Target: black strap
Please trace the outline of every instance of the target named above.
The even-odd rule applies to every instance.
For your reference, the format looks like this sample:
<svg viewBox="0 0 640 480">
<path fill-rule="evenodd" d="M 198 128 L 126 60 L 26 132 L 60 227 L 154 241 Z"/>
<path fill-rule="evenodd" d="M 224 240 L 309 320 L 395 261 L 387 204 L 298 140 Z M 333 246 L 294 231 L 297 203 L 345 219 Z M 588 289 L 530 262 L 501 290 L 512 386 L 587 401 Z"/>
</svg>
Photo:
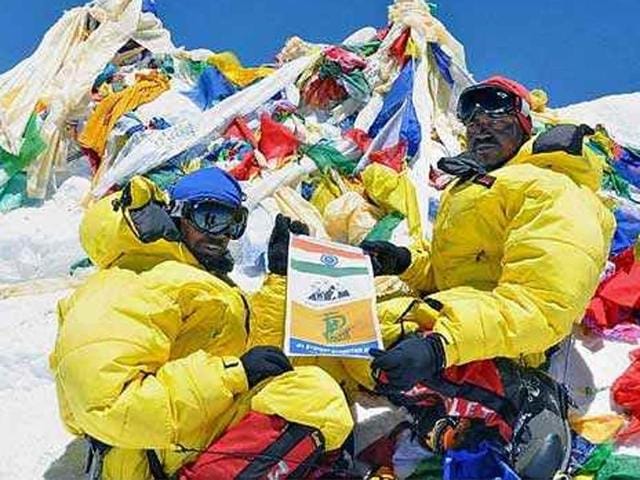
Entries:
<svg viewBox="0 0 640 480">
<path fill-rule="evenodd" d="M 85 470 L 88 480 L 101 480 L 102 476 L 102 470 L 105 456 L 113 447 L 87 435 L 88 449 L 87 461 L 85 466 Z M 158 456 L 155 450 L 146 450 L 145 452 L 148 462 L 150 471 L 154 480 L 170 480 L 170 478 L 164 471 Z"/>
<path fill-rule="evenodd" d="M 306 478 L 309 473 L 311 468 L 318 465 L 324 453 L 324 448 L 318 445 L 311 455 L 303 462 L 302 462 L 290 473 L 288 478 L 292 480 L 297 479 L 301 479 Z M 320 432 L 314 432 L 316 433 L 311 433 L 311 435 L 320 434 Z M 323 441 L 321 445 L 325 444 Z"/>
<path fill-rule="evenodd" d="M 162 465 L 155 450 L 146 450 L 145 453 L 148 461 L 149 467 L 152 477 L 156 480 L 170 480 L 170 477 L 165 473 Z"/>
<path fill-rule="evenodd" d="M 288 424 L 277 440 L 261 453 L 257 454 L 253 460 L 237 475 L 236 480 L 253 480 L 257 478 L 263 478 L 269 471 L 276 464 L 290 451 L 307 436 L 316 435 L 319 441 L 317 447 L 317 451 L 323 452 L 324 448 L 324 440 L 320 432 L 313 428 L 297 424 Z M 302 463 L 308 467 L 311 460 Z M 311 456 L 315 458 L 315 453 Z M 300 466 L 295 469 L 299 470 Z"/>
<path fill-rule="evenodd" d="M 131 184 L 132 183 L 128 182 L 121 191 L 120 197 L 115 199 L 111 202 L 114 213 L 121 209 L 123 211 L 132 203 Z"/>
<path fill-rule="evenodd" d="M 237 291 L 241 298 L 244 306 L 245 314 L 245 330 L 247 334 L 247 337 L 250 333 L 250 326 L 251 314 L 250 305 L 247 299 L 243 293 L 241 292 L 239 288 L 238 287 Z"/>
<path fill-rule="evenodd" d="M 88 447 L 87 458 L 85 468 L 85 473 L 87 476 L 88 480 L 101 480 L 104 460 L 105 456 L 112 447 L 92 437 L 87 436 Z"/>
<path fill-rule="evenodd" d="M 392 345 L 390 345 L 388 349 L 392 348 L 392 346 L 396 345 L 401 341 L 406 338 L 405 327 L 405 318 L 414 307 L 419 301 L 418 299 L 413 299 L 403 312 L 397 318 L 394 323 L 399 323 L 401 327 L 401 333 L 397 341 Z"/>
</svg>

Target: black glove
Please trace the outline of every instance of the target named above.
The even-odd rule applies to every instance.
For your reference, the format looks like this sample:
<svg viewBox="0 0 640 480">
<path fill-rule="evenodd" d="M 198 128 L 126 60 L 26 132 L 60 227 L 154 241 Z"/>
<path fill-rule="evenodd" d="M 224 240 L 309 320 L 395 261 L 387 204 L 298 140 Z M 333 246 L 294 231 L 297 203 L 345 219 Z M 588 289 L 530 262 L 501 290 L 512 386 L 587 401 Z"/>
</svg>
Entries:
<svg viewBox="0 0 640 480">
<path fill-rule="evenodd" d="M 363 241 L 360 246 L 366 254 L 370 256 L 372 264 L 373 270 L 375 276 L 386 275 L 400 275 L 411 265 L 411 253 L 406 247 L 399 247 L 389 242 L 383 241 Z"/>
<path fill-rule="evenodd" d="M 162 239 L 170 241 L 180 241 L 181 237 L 181 233 L 176 224 L 167 211 L 162 205 L 154 202 L 150 202 L 142 207 L 135 209 L 129 209 L 129 213 L 134 226 L 137 232 L 137 235 L 141 242 L 146 243 L 150 243 Z"/>
<path fill-rule="evenodd" d="M 269 377 L 277 376 L 293 369 L 288 359 L 280 349 L 272 346 L 258 346 L 251 349 L 241 356 L 240 360 L 243 365 L 246 375 L 248 383 L 250 389 L 263 380 Z"/>
<path fill-rule="evenodd" d="M 281 214 L 278 214 L 270 238 L 268 246 L 268 266 L 270 272 L 281 275 L 286 275 L 288 263 L 288 257 L 289 241 L 291 233 L 299 235 L 309 235 L 309 228 L 305 223 L 291 219 Z"/>
<path fill-rule="evenodd" d="M 370 353 L 374 358 L 371 367 L 374 378 L 382 390 L 408 390 L 421 380 L 432 378 L 440 373 L 445 367 L 445 355 L 442 341 L 438 335 L 429 335 L 425 337 L 414 336 L 403 340 L 390 350 L 386 351 L 371 348 Z"/>
</svg>

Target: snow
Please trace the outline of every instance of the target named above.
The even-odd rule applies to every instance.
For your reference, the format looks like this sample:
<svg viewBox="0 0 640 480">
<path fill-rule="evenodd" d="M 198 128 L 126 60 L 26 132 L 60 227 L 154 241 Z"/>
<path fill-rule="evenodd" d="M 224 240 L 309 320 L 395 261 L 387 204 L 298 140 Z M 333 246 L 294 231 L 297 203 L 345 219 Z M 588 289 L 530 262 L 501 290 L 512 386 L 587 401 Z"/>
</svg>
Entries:
<svg viewBox="0 0 640 480">
<path fill-rule="evenodd" d="M 81 478 L 85 452 L 83 442 L 75 439 L 64 430 L 58 415 L 54 383 L 48 369 L 48 357 L 55 340 L 57 320 L 55 311 L 56 301 L 70 293 L 68 289 L 55 289 L 66 284 L 64 280 L 71 264 L 84 258 L 77 234 L 82 211 L 80 204 L 89 187 L 88 180 L 72 176 L 60 188 L 54 197 L 39 208 L 24 208 L 0 216 L 0 317 L 3 329 L 0 341 L 0 415 L 0 478 L 65 480 Z M 553 369 L 564 379 L 564 358 L 569 358 L 566 379 L 584 411 L 593 414 L 613 411 L 608 388 L 629 364 L 628 353 L 637 346 L 607 342 L 595 343 L 591 340 L 576 340 L 569 355 L 559 354 Z M 589 122 L 604 122 L 619 142 L 638 146 L 640 136 L 640 93 L 608 97 L 559 109 L 561 114 Z M 382 412 L 397 421 L 386 407 L 362 403 L 356 408 L 357 416 L 374 429 L 386 430 L 385 423 L 376 422 L 376 416 Z M 60 280 L 38 285 L 38 294 L 8 297 L 10 293 L 24 292 L 34 279 L 56 278 Z M 579 397 L 586 385 L 601 390 L 591 399 Z M 640 447 L 621 449 L 626 453 L 640 455 Z M 14 284 L 12 289 L 2 284 Z"/>
<path fill-rule="evenodd" d="M 20 208 L 0 216 L 0 284 L 43 278 L 49 278 L 67 275 L 72 264 L 86 257 L 79 242 L 78 229 L 82 214 L 81 201 L 89 191 L 90 181 L 85 178 L 75 176 L 68 179 L 63 183 L 53 197 L 38 208 Z"/>
<path fill-rule="evenodd" d="M 560 118 L 578 120 L 593 126 L 599 123 L 603 124 L 616 141 L 629 147 L 640 148 L 640 92 L 627 94 L 613 95 L 586 102 L 575 104 L 555 110 Z"/>
<path fill-rule="evenodd" d="M 0 422 L 3 427 L 0 436 L 0 478 L 31 479 L 41 478 L 56 479 L 66 479 L 81 478 L 67 468 L 63 468 L 60 461 L 55 467 L 55 461 L 63 455 L 67 446 L 74 439 L 64 429 L 59 419 L 54 383 L 48 368 L 48 355 L 55 340 L 57 324 L 55 307 L 57 300 L 68 294 L 67 289 L 53 293 L 0 300 L 0 308 L 3 333 L 0 337 Z M 72 462 L 78 472 L 80 456 Z"/>
<path fill-rule="evenodd" d="M 0 413 L 0 423 L 3 427 L 0 439 L 0 478 L 31 479 L 39 478 L 58 479 L 81 478 L 84 447 L 65 431 L 59 418 L 55 392 L 55 385 L 48 368 L 48 356 L 55 341 L 57 327 L 56 302 L 71 291 L 64 288 L 74 281 L 67 277 L 71 265 L 85 257 L 78 236 L 78 228 L 82 215 L 81 201 L 89 191 L 90 180 L 76 176 L 64 181 L 52 198 L 38 208 L 21 208 L 0 216 L 0 299 L 0 319 L 4 333 L 0 337 Z"/>
</svg>

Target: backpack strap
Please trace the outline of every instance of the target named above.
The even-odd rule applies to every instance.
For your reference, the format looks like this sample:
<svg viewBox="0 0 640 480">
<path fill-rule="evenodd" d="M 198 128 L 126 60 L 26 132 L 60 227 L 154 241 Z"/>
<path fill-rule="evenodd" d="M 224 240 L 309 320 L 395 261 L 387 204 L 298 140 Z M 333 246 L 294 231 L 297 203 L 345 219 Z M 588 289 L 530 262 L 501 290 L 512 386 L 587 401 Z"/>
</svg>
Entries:
<svg viewBox="0 0 640 480">
<path fill-rule="evenodd" d="M 170 480 L 170 478 L 165 472 L 158 456 L 155 450 L 146 450 L 145 452 L 148 462 L 150 472 L 154 480 Z"/>
<path fill-rule="evenodd" d="M 88 436 L 86 438 L 88 444 L 87 457 L 85 467 L 85 472 L 88 480 L 101 480 L 104 461 L 106 455 L 112 447 L 92 437 Z"/>
<path fill-rule="evenodd" d="M 321 432 L 311 427 L 292 423 L 287 426 L 278 439 L 265 450 L 257 455 L 237 476 L 237 480 L 247 480 L 261 478 L 274 468 L 279 468 L 284 462 L 282 474 L 288 473 L 288 478 L 303 478 L 310 468 L 316 466 L 320 457 L 324 452 L 324 439 Z M 286 463 L 287 455 L 294 451 L 296 450 L 299 457 L 306 459 L 297 465 L 291 471 Z"/>
<path fill-rule="evenodd" d="M 101 480 L 104 461 L 107 454 L 113 447 L 87 435 L 88 448 L 87 457 L 85 468 L 85 472 L 87 475 L 87 480 Z M 155 450 L 146 450 L 145 452 L 148 462 L 151 474 L 154 480 L 172 480 L 164 471 L 158 456 Z"/>
</svg>

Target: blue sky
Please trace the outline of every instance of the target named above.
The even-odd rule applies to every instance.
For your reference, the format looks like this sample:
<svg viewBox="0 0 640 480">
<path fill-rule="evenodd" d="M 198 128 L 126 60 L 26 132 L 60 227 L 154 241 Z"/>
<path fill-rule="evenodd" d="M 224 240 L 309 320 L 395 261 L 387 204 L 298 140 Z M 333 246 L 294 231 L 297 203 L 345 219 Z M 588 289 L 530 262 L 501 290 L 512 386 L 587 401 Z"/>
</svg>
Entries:
<svg viewBox="0 0 640 480">
<path fill-rule="evenodd" d="M 495 73 L 503 73 L 519 80 L 531 88 L 541 86 L 548 91 L 553 105 L 562 105 L 613 93 L 640 91 L 640 0 L 542 0 L 530 1 L 500 0 L 439 0 L 437 15 L 466 46 L 468 65 L 478 80 Z M 157 0 L 160 12 L 176 43 L 190 48 L 205 47 L 215 50 L 230 49 L 236 52 L 244 62 L 253 64 L 271 60 L 288 36 L 296 34 L 308 40 L 336 42 L 363 25 L 379 26 L 386 22 L 388 0 Z M 33 50 L 46 30 L 66 8 L 81 4 L 83 0 L 2 0 L 0 19 L 0 71 L 5 71 Z"/>
</svg>

